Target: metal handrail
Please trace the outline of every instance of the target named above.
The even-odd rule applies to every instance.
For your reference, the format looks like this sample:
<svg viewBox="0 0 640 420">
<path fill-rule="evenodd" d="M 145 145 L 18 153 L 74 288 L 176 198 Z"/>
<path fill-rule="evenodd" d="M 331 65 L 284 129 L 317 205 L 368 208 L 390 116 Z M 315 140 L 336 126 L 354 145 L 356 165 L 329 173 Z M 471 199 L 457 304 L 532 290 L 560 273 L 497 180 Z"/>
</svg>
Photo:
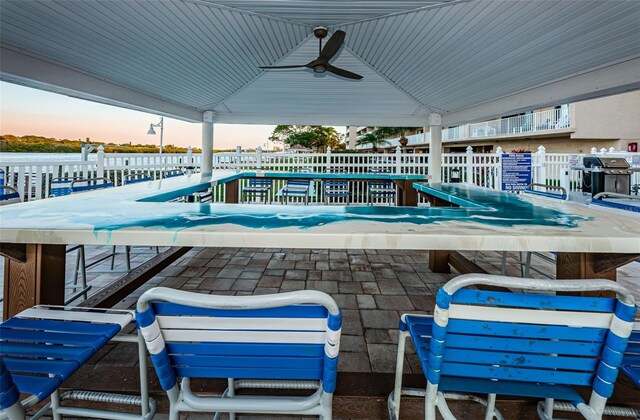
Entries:
<svg viewBox="0 0 640 420">
<path fill-rule="evenodd" d="M 611 192 L 600 192 L 593 196 L 593 199 L 598 199 L 610 197 L 621 198 L 623 198 L 635 200 L 640 200 L 640 196 L 637 196 L 626 194 Z"/>
</svg>

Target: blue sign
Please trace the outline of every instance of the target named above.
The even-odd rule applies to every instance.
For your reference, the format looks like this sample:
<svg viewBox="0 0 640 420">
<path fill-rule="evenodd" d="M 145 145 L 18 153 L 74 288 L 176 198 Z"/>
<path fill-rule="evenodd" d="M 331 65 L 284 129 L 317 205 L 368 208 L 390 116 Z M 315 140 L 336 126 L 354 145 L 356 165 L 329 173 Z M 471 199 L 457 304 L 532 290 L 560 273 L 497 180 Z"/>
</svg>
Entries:
<svg viewBox="0 0 640 420">
<path fill-rule="evenodd" d="M 502 155 L 501 161 L 502 171 L 502 182 L 501 189 L 504 191 L 522 191 L 531 183 L 532 175 L 532 166 L 531 153 L 507 153 Z"/>
</svg>

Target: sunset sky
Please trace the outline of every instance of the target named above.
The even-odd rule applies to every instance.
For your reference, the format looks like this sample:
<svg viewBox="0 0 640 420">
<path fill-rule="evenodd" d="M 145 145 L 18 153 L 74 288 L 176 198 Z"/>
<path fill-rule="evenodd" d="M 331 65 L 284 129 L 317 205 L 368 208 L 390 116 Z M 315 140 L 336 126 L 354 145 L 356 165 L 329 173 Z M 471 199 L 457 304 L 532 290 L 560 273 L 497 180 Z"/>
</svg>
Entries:
<svg viewBox="0 0 640 420">
<path fill-rule="evenodd" d="M 91 102 L 8 83 L 0 82 L 0 134 L 29 135 L 71 139 L 84 139 L 88 137 L 93 141 L 105 142 L 143 144 L 159 144 L 159 128 L 156 136 L 146 135 L 150 123 L 158 123 L 160 118 L 156 115 Z M 259 125 L 238 125 L 216 124 L 215 129 L 214 149 L 230 149 L 239 145 L 245 148 L 254 148 L 263 145 L 275 126 Z M 201 125 L 165 118 L 164 125 L 164 144 L 201 147 Z M 343 126 L 339 132 L 345 132 Z"/>
</svg>

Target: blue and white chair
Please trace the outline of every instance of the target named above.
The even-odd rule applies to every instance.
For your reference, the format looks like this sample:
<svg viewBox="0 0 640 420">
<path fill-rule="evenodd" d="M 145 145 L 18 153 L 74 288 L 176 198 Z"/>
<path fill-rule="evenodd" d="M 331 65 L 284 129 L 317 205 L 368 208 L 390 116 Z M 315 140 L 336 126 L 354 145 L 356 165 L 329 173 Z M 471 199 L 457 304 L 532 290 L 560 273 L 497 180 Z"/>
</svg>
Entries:
<svg viewBox="0 0 640 420">
<path fill-rule="evenodd" d="M 37 306 L 21 312 L 0 325 L 0 418 L 25 419 L 25 410 L 52 396 L 50 401 L 31 418 L 38 418 L 52 408 L 53 417 L 58 419 L 62 415 L 77 417 L 147 419 L 152 418 L 155 412 L 155 402 L 148 397 L 146 358 L 141 335 L 118 334 L 135 320 L 132 311 L 106 309 L 86 309 L 45 306 Z M 110 340 L 138 343 L 141 380 L 141 396 L 135 396 L 79 391 L 69 391 L 59 396 L 57 389 L 66 380 Z M 61 405 L 61 401 L 72 399 L 141 406 L 141 414 L 116 413 Z M 21 400 L 21 394 L 27 396 Z"/>
<path fill-rule="evenodd" d="M 436 409 L 446 419 L 455 419 L 447 405 L 446 399 L 470 399 L 463 394 L 487 394 L 485 419 L 502 418 L 495 406 L 496 394 L 531 398 L 543 400 L 538 409 L 541 419 L 552 419 L 554 407 L 565 410 L 568 405 L 588 419 L 600 419 L 611 394 L 631 331 L 636 310 L 633 296 L 618 283 L 607 280 L 538 280 L 475 274 L 454 278 L 438 291 L 434 316 L 404 314 L 401 318 L 395 386 L 389 398 L 389 412 L 392 419 L 400 417 L 400 395 L 419 395 L 425 398 L 425 419 L 436 419 Z M 426 390 L 402 388 L 405 341 L 409 336 L 412 340 L 427 380 Z M 616 293 L 617 298 L 601 298 L 582 296 L 554 296 L 549 292 L 609 291 Z M 522 293 L 474 290 L 470 288 L 478 285 L 528 290 Z M 573 386 L 589 386 L 593 391 L 587 404 Z"/>
<path fill-rule="evenodd" d="M 329 180 L 323 182 L 325 204 L 328 205 L 331 198 L 338 199 L 342 199 L 345 201 L 339 204 L 349 204 L 350 192 L 349 181 L 335 181 Z"/>
<path fill-rule="evenodd" d="M 293 197 L 293 198 L 300 197 L 303 199 L 305 205 L 308 204 L 309 197 L 309 193 L 311 186 L 310 180 L 306 180 L 288 179 L 284 187 L 280 190 L 278 194 L 281 198 L 284 204 L 288 204 L 290 198 Z"/>
<path fill-rule="evenodd" d="M 242 189 L 241 202 L 244 202 L 247 197 L 253 197 L 254 201 L 258 197 L 264 197 L 264 203 L 267 204 L 270 200 L 270 194 L 272 186 L 272 179 L 252 178 L 247 181 L 247 185 Z"/>
<path fill-rule="evenodd" d="M 229 413 L 232 420 L 237 413 L 314 415 L 324 419 L 331 419 L 333 393 L 335 389 L 342 317 L 339 307 L 329 295 L 318 291 L 302 291 L 260 296 L 226 296 L 206 295 L 165 288 L 154 288 L 145 292 L 138 300 L 136 318 L 146 343 L 162 387 L 167 392 L 170 403 L 170 420 L 179 419 L 179 412 L 215 412 Z M 190 389 L 190 378 L 226 378 L 229 386 L 221 397 L 196 396 Z M 276 396 L 236 394 L 238 388 L 257 389 L 293 389 L 314 391 L 310 396 Z"/>
<path fill-rule="evenodd" d="M 49 191 L 50 197 L 57 197 L 69 195 L 72 193 L 71 185 L 75 182 L 77 186 L 84 185 L 88 181 L 84 178 L 78 177 L 60 177 L 58 178 L 54 178 L 51 180 L 50 187 Z"/>
<path fill-rule="evenodd" d="M 368 205 L 372 205 L 375 203 L 377 204 L 381 198 L 388 202 L 392 206 L 396 204 L 396 200 L 397 192 L 395 184 L 391 181 L 375 181 L 367 183 L 368 191 Z"/>
<path fill-rule="evenodd" d="M 0 206 L 18 203 L 22 202 L 20 195 L 16 189 L 10 186 L 6 185 L 0 185 Z"/>
<path fill-rule="evenodd" d="M 628 215 L 632 213 L 636 215 L 640 213 L 640 196 L 634 195 L 616 193 L 606 192 L 602 192 L 593 196 L 589 204 L 599 209 L 616 213 Z"/>
</svg>

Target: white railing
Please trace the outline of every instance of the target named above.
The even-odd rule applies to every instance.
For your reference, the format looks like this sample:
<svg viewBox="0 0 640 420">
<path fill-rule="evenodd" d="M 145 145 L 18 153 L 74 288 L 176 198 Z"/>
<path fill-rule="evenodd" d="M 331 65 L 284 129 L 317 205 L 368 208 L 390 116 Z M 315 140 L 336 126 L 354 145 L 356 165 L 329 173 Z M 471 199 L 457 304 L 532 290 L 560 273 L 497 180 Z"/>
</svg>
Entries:
<svg viewBox="0 0 640 420">
<path fill-rule="evenodd" d="M 62 177 L 75 177 L 90 178 L 107 176 L 117 186 L 121 185 L 128 175 L 143 175 L 156 180 L 171 171 L 193 165 L 197 172 L 200 164 L 200 155 L 180 154 L 167 155 L 149 154 L 107 155 L 100 149 L 95 160 L 71 162 L 13 162 L 0 164 L 0 169 L 4 171 L 5 183 L 17 189 L 26 201 L 48 198 L 51 179 Z M 398 174 L 429 175 L 428 154 L 402 153 L 399 146 L 394 153 L 334 153 L 329 149 L 324 153 L 299 154 L 262 152 L 260 148 L 255 152 L 214 153 L 213 170 L 341 173 L 352 174 L 379 172 Z M 442 182 L 465 182 L 492 189 L 501 189 L 501 148 L 494 153 L 473 153 L 472 148 L 468 147 L 466 153 L 442 153 Z M 532 156 L 532 174 L 534 182 L 552 185 L 560 185 L 572 191 L 580 191 L 582 187 L 581 171 L 570 170 L 571 165 L 580 165 L 585 154 L 549 153 L 541 145 Z M 590 155 L 625 158 L 633 168 L 640 168 L 640 153 L 630 153 L 604 149 L 592 149 Z M 355 188 L 356 203 L 364 197 L 365 184 L 359 183 Z M 213 193 L 215 202 L 224 201 L 224 188 Z M 631 185 L 640 185 L 640 171 L 631 175 Z M 312 202 L 324 200 L 319 192 L 312 198 Z M 321 184 L 316 183 L 315 190 L 320 192 Z M 277 192 L 280 184 L 276 182 L 273 189 Z"/>
<path fill-rule="evenodd" d="M 97 154 L 85 161 L 49 162 L 14 162 L 0 163 L 0 170 L 4 172 L 4 184 L 12 186 L 20 193 L 24 201 L 29 201 L 47 198 L 50 196 L 50 185 L 52 180 L 56 178 L 92 178 L 107 177 L 117 186 L 122 185 L 128 176 L 144 176 L 153 179 L 158 179 L 168 172 L 175 171 L 188 166 L 193 166 L 195 171 L 199 170 L 201 158 L 200 154 L 192 154 L 191 151 L 181 154 L 129 154 L 105 153 L 101 145 Z"/>
</svg>

